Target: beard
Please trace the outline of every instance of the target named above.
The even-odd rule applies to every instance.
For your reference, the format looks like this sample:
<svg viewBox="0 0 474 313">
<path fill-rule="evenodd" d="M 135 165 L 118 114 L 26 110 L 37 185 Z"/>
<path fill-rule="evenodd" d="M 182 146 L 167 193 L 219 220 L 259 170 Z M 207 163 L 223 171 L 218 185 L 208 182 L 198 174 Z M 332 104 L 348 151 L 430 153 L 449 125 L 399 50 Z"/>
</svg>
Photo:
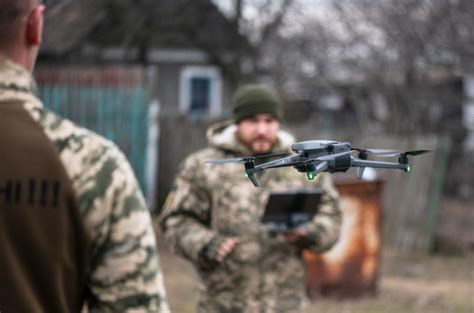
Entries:
<svg viewBox="0 0 474 313">
<path fill-rule="evenodd" d="M 271 152 L 275 144 L 276 140 L 276 138 L 271 138 L 263 136 L 258 136 L 248 142 L 248 145 L 255 154 L 262 154 Z"/>
</svg>

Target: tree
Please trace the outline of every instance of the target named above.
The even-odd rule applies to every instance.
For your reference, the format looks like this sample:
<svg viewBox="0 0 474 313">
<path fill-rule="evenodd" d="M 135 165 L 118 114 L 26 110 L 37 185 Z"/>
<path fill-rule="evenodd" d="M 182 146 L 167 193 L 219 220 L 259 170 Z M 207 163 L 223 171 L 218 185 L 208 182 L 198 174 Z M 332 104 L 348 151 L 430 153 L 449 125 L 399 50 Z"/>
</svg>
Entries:
<svg viewBox="0 0 474 313">
<path fill-rule="evenodd" d="M 244 81 L 255 80 L 259 77 L 267 73 L 268 70 L 264 63 L 264 54 L 265 48 L 274 38 L 285 24 L 285 20 L 296 0 L 267 0 L 263 1 L 247 0 L 233 0 L 230 18 L 239 30 L 247 39 L 250 45 L 240 56 L 241 76 L 240 80 Z"/>
<path fill-rule="evenodd" d="M 307 14 L 307 8 L 300 3 L 293 12 L 292 31 L 279 32 L 265 52 L 274 79 L 284 88 L 290 87 L 301 93 L 310 89 L 318 91 L 322 88 L 334 92 L 340 84 L 349 83 L 366 90 L 352 95 L 366 113 L 360 120 L 365 121 L 372 118 L 375 103 L 372 99 L 374 95 L 379 95 L 378 99 L 383 99 L 388 111 L 384 124 L 386 128 L 398 133 L 430 132 L 439 128 L 439 115 L 435 111 L 433 103 L 440 100 L 435 85 L 443 83 L 447 79 L 455 79 L 468 64 L 472 55 L 472 32 L 466 31 L 473 28 L 474 22 L 469 16 L 474 16 L 474 7 L 469 0 L 403 0 L 397 1 L 340 0 L 320 2 L 319 14 Z M 449 105 L 442 108 L 449 110 Z"/>
<path fill-rule="evenodd" d="M 446 134 L 450 136 L 454 145 L 452 150 L 449 181 L 450 191 L 454 194 L 460 182 L 456 180 L 464 170 L 461 164 L 463 142 L 466 132 L 462 120 L 462 74 L 474 72 L 474 21 L 474 3 L 469 0 L 399 0 L 395 1 L 347 0 L 328 0 L 319 2 L 319 7 L 312 11 L 300 1 L 290 13 L 289 23 L 283 26 L 267 46 L 264 55 L 273 80 L 283 89 L 298 97 L 302 97 L 316 102 L 326 93 L 338 94 L 354 103 L 360 131 L 366 133 L 383 131 L 398 134 L 407 138 L 424 133 Z"/>
</svg>

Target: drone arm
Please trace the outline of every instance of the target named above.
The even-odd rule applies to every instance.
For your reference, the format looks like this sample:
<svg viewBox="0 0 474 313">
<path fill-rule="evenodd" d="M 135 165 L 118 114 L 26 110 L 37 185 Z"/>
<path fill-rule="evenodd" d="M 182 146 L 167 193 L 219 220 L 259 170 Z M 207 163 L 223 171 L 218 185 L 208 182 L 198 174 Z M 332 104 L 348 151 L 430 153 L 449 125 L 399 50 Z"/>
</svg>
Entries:
<svg viewBox="0 0 474 313">
<path fill-rule="evenodd" d="M 258 182 L 256 178 L 255 173 L 271 168 L 276 168 L 281 167 L 290 166 L 296 162 L 294 161 L 300 158 L 296 155 L 292 155 L 290 156 L 275 160 L 260 164 L 255 166 L 252 160 L 251 164 L 247 165 L 246 166 L 245 173 L 246 177 L 250 180 L 255 187 L 259 187 Z"/>
<path fill-rule="evenodd" d="M 255 171 L 258 171 L 267 169 L 272 168 L 276 168 L 290 166 L 294 165 L 294 164 L 299 162 L 300 157 L 297 155 L 293 155 L 280 159 L 275 160 L 257 165 L 254 168 Z"/>
<path fill-rule="evenodd" d="M 351 167 L 357 167 L 362 168 L 366 167 L 377 168 L 382 168 L 401 169 L 407 172 L 409 169 L 409 165 L 405 164 L 390 162 L 375 161 L 356 159 L 357 158 L 352 158 Z"/>
</svg>

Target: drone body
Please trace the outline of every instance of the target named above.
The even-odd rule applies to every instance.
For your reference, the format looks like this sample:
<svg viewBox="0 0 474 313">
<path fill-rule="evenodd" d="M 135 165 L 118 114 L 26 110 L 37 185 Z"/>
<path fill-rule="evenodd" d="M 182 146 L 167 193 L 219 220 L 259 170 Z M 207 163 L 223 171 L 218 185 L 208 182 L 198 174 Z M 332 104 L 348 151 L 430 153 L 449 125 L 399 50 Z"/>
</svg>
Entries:
<svg viewBox="0 0 474 313">
<path fill-rule="evenodd" d="M 350 142 L 342 142 L 326 140 L 313 140 L 294 143 L 291 148 L 295 152 L 278 159 L 255 165 L 254 160 L 258 158 L 265 158 L 281 156 L 283 154 L 277 154 L 207 161 L 204 163 L 218 164 L 233 163 L 243 161 L 245 169 L 245 174 L 257 188 L 258 182 L 254 174 L 267 169 L 291 166 L 301 172 L 305 172 L 310 180 L 314 179 L 316 175 L 322 172 L 345 172 L 351 167 L 358 167 L 357 175 L 361 178 L 366 167 L 379 168 L 400 169 L 406 172 L 410 171 L 410 167 L 408 163 L 408 156 L 412 156 L 428 152 L 431 150 L 420 150 L 403 152 L 399 152 L 395 150 L 377 149 L 367 149 L 351 148 Z M 387 162 L 367 160 L 369 154 L 373 154 L 382 157 L 393 157 L 398 156 L 398 162 Z M 357 158 L 352 155 L 353 151 L 359 151 Z"/>
</svg>

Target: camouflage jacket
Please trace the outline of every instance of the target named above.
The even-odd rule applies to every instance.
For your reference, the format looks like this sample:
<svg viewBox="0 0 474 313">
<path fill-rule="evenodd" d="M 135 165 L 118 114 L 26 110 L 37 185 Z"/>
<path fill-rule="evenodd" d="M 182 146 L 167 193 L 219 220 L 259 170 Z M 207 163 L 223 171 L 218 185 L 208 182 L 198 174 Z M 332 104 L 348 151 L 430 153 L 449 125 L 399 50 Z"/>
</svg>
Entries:
<svg viewBox="0 0 474 313">
<path fill-rule="evenodd" d="M 89 296 L 85 299 L 89 312 L 169 312 L 158 258 L 154 232 L 152 226 L 151 219 L 142 194 L 131 168 L 125 157 L 113 143 L 92 132 L 80 127 L 44 108 L 40 100 L 34 96 L 35 84 L 30 74 L 23 68 L 0 56 L 0 102 L 16 102 L 24 107 L 31 117 L 43 130 L 46 136 L 57 150 L 58 155 L 70 180 L 77 199 L 85 228 L 92 242 L 91 263 L 87 271 L 87 287 Z"/>
<path fill-rule="evenodd" d="M 338 202 L 338 194 L 333 185 L 330 174 L 319 174 L 314 181 L 306 181 L 306 176 L 292 168 L 284 168 L 268 170 L 257 174 L 260 186 L 256 189 L 244 175 L 242 164 L 227 164 L 223 165 L 201 164 L 204 160 L 227 158 L 252 154 L 235 138 L 236 126 L 223 123 L 216 125 L 208 130 L 209 147 L 190 155 L 184 162 L 176 179 L 174 189 L 167 198 L 161 217 L 161 224 L 165 237 L 172 249 L 193 263 L 200 277 L 200 297 L 198 307 L 200 312 L 298 312 L 301 308 L 304 292 L 305 265 L 300 248 L 286 242 L 282 236 L 271 236 L 260 221 L 270 191 L 313 188 L 317 186 L 325 190 L 319 212 L 307 226 L 314 241 L 310 249 L 321 251 L 329 249 L 338 239 L 341 218 Z M 210 262 L 202 257 L 202 251 L 215 239 L 238 236 L 241 240 L 232 253 L 220 264 Z M 294 137 L 280 130 L 277 145 L 273 152 L 288 152 Z"/>
</svg>

